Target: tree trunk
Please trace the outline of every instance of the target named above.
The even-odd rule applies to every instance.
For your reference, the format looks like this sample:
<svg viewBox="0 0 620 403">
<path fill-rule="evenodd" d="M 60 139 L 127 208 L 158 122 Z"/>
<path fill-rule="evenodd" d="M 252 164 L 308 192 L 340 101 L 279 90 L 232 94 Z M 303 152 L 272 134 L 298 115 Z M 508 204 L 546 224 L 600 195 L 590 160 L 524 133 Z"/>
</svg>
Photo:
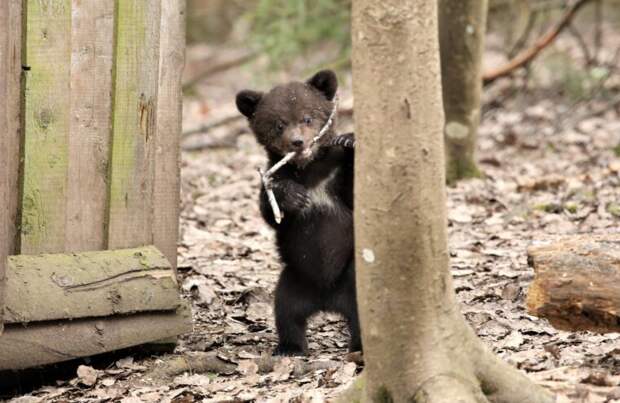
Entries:
<svg viewBox="0 0 620 403">
<path fill-rule="evenodd" d="M 585 330 L 601 332 L 620 332 L 620 235 L 607 234 L 598 236 L 592 235 L 584 235 L 543 246 L 532 247 L 528 249 L 528 261 L 537 274 L 529 289 L 527 303 L 529 312 L 534 315 L 547 318 L 555 328 L 572 331 Z"/>
<path fill-rule="evenodd" d="M 362 401 L 399 402 L 551 402 L 552 398 L 543 390 L 491 354 L 475 335 L 458 310 L 448 264 L 443 125 L 436 1 L 431 0 L 353 0 L 353 66 L 356 106 L 355 121 L 357 138 L 355 188 L 355 220 L 357 289 L 366 367 L 365 381 L 357 382 L 351 392 L 360 391 Z M 349 394 L 345 399 L 355 401 Z"/>
<path fill-rule="evenodd" d="M 446 169 L 448 184 L 464 178 L 480 176 L 475 157 L 477 134 L 480 118 L 480 100 L 482 84 L 482 74 L 481 65 L 487 13 L 487 0 L 439 0 L 439 31 L 441 54 L 441 65 L 444 107 L 446 120 L 444 130 L 446 145 Z"/>
</svg>

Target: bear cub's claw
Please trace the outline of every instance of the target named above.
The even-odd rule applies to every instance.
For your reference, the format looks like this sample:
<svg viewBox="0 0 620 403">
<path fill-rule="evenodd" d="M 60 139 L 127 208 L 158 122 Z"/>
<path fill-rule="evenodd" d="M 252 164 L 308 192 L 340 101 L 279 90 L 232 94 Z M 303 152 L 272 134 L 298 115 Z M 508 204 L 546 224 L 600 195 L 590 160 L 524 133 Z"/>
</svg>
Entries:
<svg viewBox="0 0 620 403">
<path fill-rule="evenodd" d="M 341 146 L 347 148 L 355 148 L 356 142 L 355 138 L 353 133 L 345 133 L 347 134 L 342 134 L 335 137 L 330 141 L 330 145 L 335 146 Z"/>
</svg>

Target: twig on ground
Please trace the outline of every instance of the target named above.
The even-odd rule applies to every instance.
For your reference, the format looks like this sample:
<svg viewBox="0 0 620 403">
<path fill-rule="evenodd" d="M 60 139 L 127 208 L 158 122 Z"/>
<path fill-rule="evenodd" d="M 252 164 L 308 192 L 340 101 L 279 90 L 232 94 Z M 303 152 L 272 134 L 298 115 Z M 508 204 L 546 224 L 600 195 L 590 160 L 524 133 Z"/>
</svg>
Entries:
<svg viewBox="0 0 620 403">
<path fill-rule="evenodd" d="M 228 148 L 235 147 L 237 138 L 241 135 L 249 132 L 247 128 L 243 127 L 232 131 L 225 136 L 221 138 L 217 139 L 207 138 L 205 140 L 196 142 L 191 142 L 187 144 L 183 144 L 180 148 L 184 151 L 196 151 L 209 148 L 211 149 L 222 148 Z"/>
<path fill-rule="evenodd" d="M 217 353 L 212 353 L 197 352 L 193 353 L 166 357 L 150 372 L 144 377 L 160 381 L 169 381 L 175 377 L 184 373 L 189 372 L 198 374 L 209 373 L 214 373 L 220 375 L 230 375 L 238 371 L 238 364 L 220 357 Z M 310 372 L 338 367 L 340 364 L 335 361 L 319 361 L 307 362 L 301 358 L 290 358 L 267 356 L 262 356 L 253 360 L 257 365 L 257 373 L 264 374 L 272 372 L 276 366 L 284 359 L 289 359 L 293 365 L 292 374 L 295 376 L 302 376 Z"/>
<path fill-rule="evenodd" d="M 186 137 L 194 135 L 205 133 L 213 129 L 242 120 L 245 117 L 239 113 L 235 113 L 235 114 L 222 117 L 223 118 L 218 119 L 194 129 L 192 129 L 182 133 L 182 137 Z"/>
<path fill-rule="evenodd" d="M 252 60 L 259 55 L 257 52 L 252 52 L 230 60 L 209 67 L 192 78 L 182 85 L 182 91 L 186 91 L 190 89 L 195 85 L 206 78 L 212 75 L 246 63 Z"/>
<path fill-rule="evenodd" d="M 522 52 L 503 66 L 488 72 L 483 75 L 483 82 L 486 86 L 499 78 L 509 75 L 515 70 L 526 65 L 534 59 L 541 51 L 555 40 L 562 31 L 569 25 L 573 18 L 580 9 L 591 0 L 576 0 L 569 8 L 555 26 L 544 35 L 537 40 L 533 46 Z"/>
<path fill-rule="evenodd" d="M 259 169 L 263 186 L 266 192 L 274 214 L 274 218 L 277 224 L 280 224 L 283 217 L 283 215 L 277 203 L 277 201 L 273 192 L 273 175 L 288 162 L 296 156 L 297 152 L 290 152 L 283 157 L 280 161 L 273 165 L 270 169 L 265 172 Z M 313 139 L 307 149 L 310 150 L 326 133 L 332 124 L 337 111 L 338 101 L 338 97 L 337 94 L 333 101 L 333 107 L 328 119 L 317 135 Z"/>
</svg>

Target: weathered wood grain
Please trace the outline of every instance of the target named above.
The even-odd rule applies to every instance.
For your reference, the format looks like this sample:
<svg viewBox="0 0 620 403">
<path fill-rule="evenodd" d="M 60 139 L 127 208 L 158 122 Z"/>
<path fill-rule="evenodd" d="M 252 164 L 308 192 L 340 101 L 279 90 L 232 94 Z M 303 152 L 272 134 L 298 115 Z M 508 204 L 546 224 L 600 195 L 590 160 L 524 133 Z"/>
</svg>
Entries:
<svg viewBox="0 0 620 403">
<path fill-rule="evenodd" d="M 66 250 L 72 252 L 104 249 L 106 245 L 106 234 L 105 225 L 107 206 L 107 184 L 110 136 L 111 132 L 111 112 L 112 74 L 114 31 L 114 0 L 72 0 L 71 41 L 71 115 L 68 146 L 69 152 L 66 197 L 66 221 L 65 236 Z"/>
<path fill-rule="evenodd" d="M 22 14 L 22 0 L 7 0 L 0 2 L 0 62 L 0 107 L 0 162 L 0 226 L 0 313 L 2 310 L 5 292 L 4 279 L 6 256 L 17 252 L 18 207 L 19 193 L 19 176 L 21 129 L 21 80 Z M 3 330 L 2 318 L 0 314 L 0 335 Z"/>
<path fill-rule="evenodd" d="M 553 326 L 565 330 L 590 330 L 604 333 L 620 331 L 620 234 L 608 234 L 604 235 L 584 235 L 555 242 L 549 245 L 528 248 L 528 260 L 536 272 L 534 281 L 528 290 L 527 306 L 530 313 L 548 319 Z"/>
<path fill-rule="evenodd" d="M 8 253 L 8 212 L 4 209 L 0 209 L 0 313 L 4 305 L 5 280 L 5 264 Z M 9 38 L 10 38 L 8 26 L 9 16 L 9 3 L 0 3 L 0 60 L 7 60 L 9 49 Z M 8 115 L 6 102 L 0 102 L 0 155 L 7 155 L 7 137 L 4 133 L 8 133 Z M 5 160 L 0 159 L 0 205 L 4 205 L 8 204 L 8 174 Z M 6 100 L 8 96 L 8 88 L 7 83 L 8 73 L 7 64 L 0 62 L 0 99 Z M 0 316 L 0 335 L 3 331 L 3 321 Z"/>
<path fill-rule="evenodd" d="M 143 248 L 108 251 L 86 252 L 71 254 L 19 255 L 9 257 L 6 278 L 7 290 L 4 313 L 4 323 L 25 323 L 52 320 L 94 317 L 150 311 L 175 310 L 181 304 L 174 271 L 164 255 L 153 246 Z"/>
<path fill-rule="evenodd" d="M 27 327 L 20 325 L 7 325 L 5 332 L 0 338 L 0 370 L 15 370 L 69 360 L 93 355 L 129 347 L 189 332 L 192 328 L 190 308 L 184 304 L 178 311 L 145 313 L 97 319 L 83 319 L 71 321 L 45 322 L 32 324 Z"/>
<path fill-rule="evenodd" d="M 71 11 L 71 0 L 27 0 L 25 63 L 28 67 L 25 83 L 25 125 L 23 187 L 21 222 L 21 253 L 42 253 L 63 251 L 65 247 L 65 201 L 67 174 L 69 118 L 70 103 Z"/>
<path fill-rule="evenodd" d="M 145 245 L 152 243 L 153 209 L 153 200 L 154 152 L 157 133 L 156 126 L 157 96 L 158 86 L 160 1 L 126 0 L 117 2 L 116 17 L 116 40 L 114 76 L 113 113 L 113 126 L 109 192 L 108 249 Z"/>
<path fill-rule="evenodd" d="M 161 20 L 159 78 L 159 85 L 157 111 L 157 131 L 155 153 L 155 170 L 153 200 L 153 242 L 165 255 L 176 269 L 180 196 L 179 168 L 179 140 L 181 135 L 182 97 L 181 82 L 185 56 L 185 0 L 171 0 L 162 2 Z"/>
</svg>

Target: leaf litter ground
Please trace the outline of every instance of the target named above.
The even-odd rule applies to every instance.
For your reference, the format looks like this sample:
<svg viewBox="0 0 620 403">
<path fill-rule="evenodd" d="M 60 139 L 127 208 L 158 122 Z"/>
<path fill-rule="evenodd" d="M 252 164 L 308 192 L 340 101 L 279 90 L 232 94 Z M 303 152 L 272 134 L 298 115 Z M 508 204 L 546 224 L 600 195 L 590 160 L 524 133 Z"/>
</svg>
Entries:
<svg viewBox="0 0 620 403">
<path fill-rule="evenodd" d="M 529 374 L 532 378 L 558 393 L 559 402 L 620 402 L 620 335 L 557 331 L 544 320 L 528 315 L 524 307 L 527 288 L 534 275 L 526 259 L 526 246 L 568 234 L 617 232 L 620 224 L 620 158 L 613 151 L 620 142 L 620 109 L 604 96 L 584 102 L 563 102 L 557 95 L 523 90 L 523 79 L 501 80 L 485 92 L 485 112 L 479 138 L 479 157 L 485 178 L 464 181 L 448 190 L 448 202 L 451 263 L 457 294 L 464 314 L 481 338 L 501 357 Z M 324 313 L 313 318 L 308 331 L 310 356 L 305 359 L 270 360 L 269 355 L 276 343 L 272 309 L 272 295 L 280 267 L 274 245 L 273 233 L 260 218 L 257 202 L 260 180 L 256 170 L 267 162 L 263 153 L 250 134 L 241 134 L 230 140 L 230 132 L 243 132 L 243 121 L 212 130 L 208 136 L 227 138 L 226 146 L 182 154 L 182 204 L 179 279 L 184 297 L 192 302 L 195 332 L 182 336 L 172 355 L 127 354 L 100 367 L 87 360 L 75 366 L 73 375 L 13 398 L 13 402 L 69 401 L 172 402 L 290 402 L 321 402 L 340 393 L 363 368 L 358 357 L 346 354 L 347 334 L 338 316 Z M 190 128 L 233 111 L 230 101 L 238 89 L 233 84 L 205 100 L 188 99 L 185 106 L 185 125 Z M 200 370 L 171 372 L 162 377 L 153 375 L 175 357 L 196 357 L 206 362 Z M 618 77 L 605 83 L 610 92 L 618 94 L 620 83 Z M 341 121 L 342 130 L 351 129 L 351 121 Z M 519 87 L 517 94 L 492 102 Z M 218 109 L 207 108 L 211 104 L 227 105 Z M 228 78 L 239 82 L 238 71 Z M 349 86 L 340 92 L 350 94 Z"/>
</svg>

